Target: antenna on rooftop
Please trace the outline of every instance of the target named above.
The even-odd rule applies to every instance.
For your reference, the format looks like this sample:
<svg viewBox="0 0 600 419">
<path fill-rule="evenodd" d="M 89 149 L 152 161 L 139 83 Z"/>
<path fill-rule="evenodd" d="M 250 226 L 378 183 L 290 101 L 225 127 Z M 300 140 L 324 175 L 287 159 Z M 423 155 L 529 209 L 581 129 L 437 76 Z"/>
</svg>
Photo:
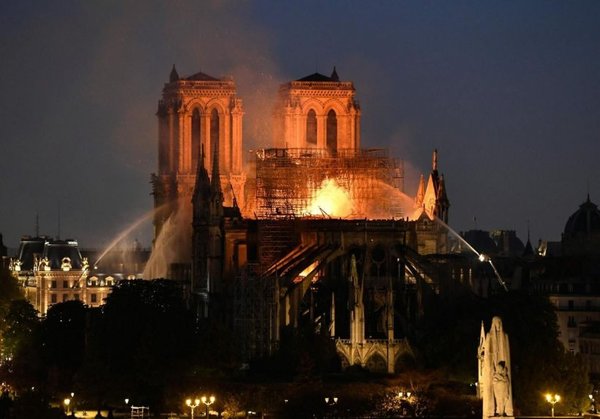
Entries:
<svg viewBox="0 0 600 419">
<path fill-rule="evenodd" d="M 36 210 L 35 221 L 35 237 L 40 237 L 39 228 L 39 214 Z"/>
<path fill-rule="evenodd" d="M 60 205 L 60 201 L 58 201 L 57 206 L 58 206 L 57 217 L 57 240 L 60 240 L 61 230 L 61 216 Z"/>
</svg>

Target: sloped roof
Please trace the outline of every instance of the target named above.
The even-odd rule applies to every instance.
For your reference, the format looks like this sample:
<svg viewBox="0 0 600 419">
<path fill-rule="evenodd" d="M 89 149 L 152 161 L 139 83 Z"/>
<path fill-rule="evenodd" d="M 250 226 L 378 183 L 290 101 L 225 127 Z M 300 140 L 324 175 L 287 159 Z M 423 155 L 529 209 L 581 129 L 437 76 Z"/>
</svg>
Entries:
<svg viewBox="0 0 600 419">
<path fill-rule="evenodd" d="M 184 80 L 191 81 L 218 81 L 220 80 L 202 72 L 198 72 L 190 76 L 184 78 Z"/>
<path fill-rule="evenodd" d="M 327 76 L 317 72 L 297 80 L 295 81 L 310 82 L 331 82 L 340 81 Z"/>
</svg>

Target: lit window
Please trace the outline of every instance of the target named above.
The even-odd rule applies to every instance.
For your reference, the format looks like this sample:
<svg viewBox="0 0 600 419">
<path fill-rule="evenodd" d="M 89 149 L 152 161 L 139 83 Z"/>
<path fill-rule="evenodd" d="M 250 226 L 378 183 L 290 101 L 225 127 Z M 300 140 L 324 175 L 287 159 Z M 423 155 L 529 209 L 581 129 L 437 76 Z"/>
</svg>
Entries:
<svg viewBox="0 0 600 419">
<path fill-rule="evenodd" d="M 91 294 L 91 303 L 97 303 L 97 294 Z"/>
<path fill-rule="evenodd" d="M 55 294 L 51 294 L 51 303 L 56 303 L 57 301 L 57 295 Z"/>
</svg>

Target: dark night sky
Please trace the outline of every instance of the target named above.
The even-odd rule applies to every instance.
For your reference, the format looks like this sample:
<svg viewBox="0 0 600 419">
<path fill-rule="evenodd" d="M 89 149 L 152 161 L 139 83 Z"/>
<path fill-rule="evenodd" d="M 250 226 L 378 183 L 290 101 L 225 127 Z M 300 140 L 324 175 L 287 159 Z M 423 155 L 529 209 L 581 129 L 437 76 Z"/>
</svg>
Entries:
<svg viewBox="0 0 600 419">
<path fill-rule="evenodd" d="M 149 179 L 157 166 L 156 105 L 173 62 L 182 76 L 202 71 L 215 76 L 233 75 L 245 107 L 244 138 L 246 149 L 270 145 L 271 101 L 278 84 L 318 71 L 328 75 L 335 64 L 341 79 L 354 81 L 362 109 L 362 146 L 390 148 L 395 156 L 406 161 L 406 192 L 414 193 L 419 172 L 429 172 L 432 148 L 438 148 L 451 202 L 450 223 L 457 231 L 474 228 L 491 229 L 515 229 L 524 241 L 529 219 L 532 239 L 559 240 L 567 218 L 585 200 L 588 189 L 593 202 L 600 203 L 600 5 L 599 1 L 289 1 L 51 1 L 19 1 L 0 3 L 0 230 L 7 245 L 15 247 L 21 234 L 34 234 L 35 213 L 39 213 L 41 233 L 56 235 L 59 205 L 62 237 L 76 237 L 84 247 L 101 247 L 152 207 Z M 149 245 L 150 223 L 132 234 Z"/>
</svg>

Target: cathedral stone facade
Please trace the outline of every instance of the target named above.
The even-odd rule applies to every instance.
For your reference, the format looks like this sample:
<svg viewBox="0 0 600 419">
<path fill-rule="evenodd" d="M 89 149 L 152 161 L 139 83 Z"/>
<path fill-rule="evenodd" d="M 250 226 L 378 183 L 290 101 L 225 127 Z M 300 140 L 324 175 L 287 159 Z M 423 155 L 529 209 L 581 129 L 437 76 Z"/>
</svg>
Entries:
<svg viewBox="0 0 600 419">
<path fill-rule="evenodd" d="M 198 167 L 204 154 L 204 164 L 209 169 L 217 165 L 222 183 L 227 186 L 224 190 L 225 203 L 231 204 L 233 198 L 242 199 L 245 180 L 243 168 L 242 122 L 243 112 L 242 100 L 238 98 L 234 81 L 227 78 L 219 79 L 200 72 L 188 77 L 181 78 L 173 65 L 168 84 L 164 86 L 157 113 L 158 121 L 158 173 L 153 177 L 155 204 L 156 208 L 164 207 L 162 211 L 157 211 L 155 219 L 155 238 L 159 234 L 163 224 L 178 206 L 190 206 Z M 186 234 L 192 235 L 189 228 Z"/>
<path fill-rule="evenodd" d="M 381 213 L 383 198 L 393 201 L 402 194 L 397 167 L 384 152 L 360 149 L 360 109 L 352 82 L 340 81 L 336 69 L 329 77 L 318 73 L 281 85 L 274 112 L 274 148 L 256 152 L 256 173 L 245 173 L 242 163 L 242 102 L 236 95 L 234 80 L 214 78 L 203 73 L 181 78 L 174 67 L 159 103 L 159 172 L 153 176 L 155 203 L 155 251 L 161 253 L 179 246 L 171 263 L 191 281 L 192 300 L 200 316 L 223 320 L 238 339 L 236 346 L 244 359 L 268 355 L 278 347 L 283 328 L 297 328 L 308 322 L 334 339 L 344 366 L 357 364 L 383 372 L 394 372 L 403 353 L 411 352 L 401 324 L 421 314 L 425 288 L 435 287 L 435 276 L 424 267 L 416 249 L 426 248 L 431 253 L 445 249 L 445 237 L 439 224 L 432 223 L 436 216 L 447 222 L 449 204 L 442 176 L 438 174 L 436 152 L 428 186 L 409 208 L 419 216 L 412 221 L 392 207 Z M 338 216 L 320 204 L 317 214 L 304 212 L 309 201 L 316 200 L 326 183 L 350 201 L 348 205 L 376 202 L 377 216 L 356 215 Z M 161 243 L 161 236 L 172 229 L 176 240 Z M 179 269 L 183 264 L 191 269 Z"/>
<path fill-rule="evenodd" d="M 356 98 L 356 92 L 352 82 L 348 81 L 340 81 L 335 67 L 330 77 L 318 73 L 284 84 L 280 87 L 278 102 L 275 112 L 274 135 L 275 148 L 311 148 L 326 149 L 332 152 L 342 149 L 360 149 L 360 108 Z"/>
</svg>

